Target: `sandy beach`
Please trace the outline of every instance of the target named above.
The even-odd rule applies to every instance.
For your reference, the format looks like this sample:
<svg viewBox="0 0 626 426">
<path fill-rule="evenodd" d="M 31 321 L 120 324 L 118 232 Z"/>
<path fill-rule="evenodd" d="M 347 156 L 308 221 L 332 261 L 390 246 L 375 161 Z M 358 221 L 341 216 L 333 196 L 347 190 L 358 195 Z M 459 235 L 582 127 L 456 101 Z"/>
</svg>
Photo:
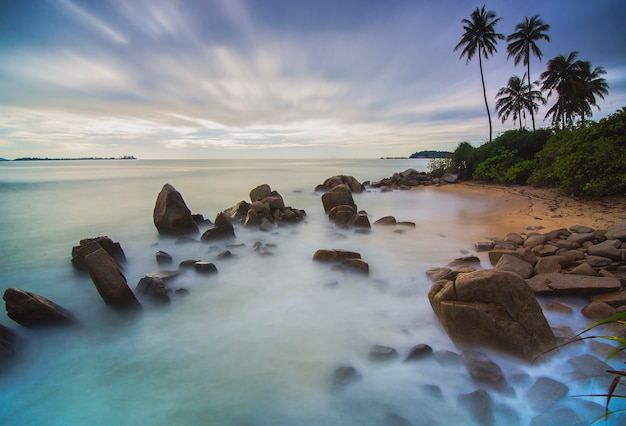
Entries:
<svg viewBox="0 0 626 426">
<path fill-rule="evenodd" d="M 483 199 L 493 206 L 493 212 L 484 215 L 484 223 L 491 233 L 491 237 L 502 237 L 511 232 L 527 232 L 533 228 L 549 230 L 569 227 L 577 224 L 589 226 L 598 229 L 606 229 L 616 224 L 626 222 L 626 194 L 618 194 L 595 201 L 579 200 L 559 194 L 556 189 L 548 188 L 536 188 L 528 186 L 508 186 L 495 184 L 471 182 L 460 183 L 441 186 L 438 190 L 462 194 L 477 199 Z"/>
</svg>

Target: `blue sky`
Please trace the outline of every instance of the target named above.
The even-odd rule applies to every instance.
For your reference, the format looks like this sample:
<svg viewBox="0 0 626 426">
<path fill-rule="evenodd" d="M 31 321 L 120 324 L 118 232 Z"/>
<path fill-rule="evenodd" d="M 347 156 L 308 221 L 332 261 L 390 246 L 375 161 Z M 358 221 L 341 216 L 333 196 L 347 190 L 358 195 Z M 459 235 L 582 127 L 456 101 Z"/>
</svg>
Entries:
<svg viewBox="0 0 626 426">
<path fill-rule="evenodd" d="M 419 150 L 452 150 L 463 140 L 479 145 L 489 138 L 477 58 L 468 64 L 453 50 L 463 34 L 461 20 L 482 4 L 458 0 L 421 1 L 415 0 L 306 0 L 0 0 L 0 157 L 41 156 L 113 156 L 131 154 L 141 158 L 367 158 L 408 155 Z M 538 14 L 550 27 L 551 42 L 539 44 L 544 54 L 542 62 L 531 59 L 531 78 L 538 79 L 548 59 L 577 50 L 580 58 L 606 68 L 610 91 L 592 118 L 599 119 L 626 105 L 626 2 L 619 0 L 540 0 L 520 1 L 496 0 L 485 4 L 502 18 L 496 29 L 507 36 L 524 17 Z M 483 64 L 495 134 L 514 127 L 513 122 L 501 123 L 495 112 L 495 95 L 512 74 L 524 75 L 525 68 L 506 58 L 506 42 L 500 42 L 497 55 Z M 545 113 L 550 104 L 539 113 L 539 125 Z"/>
</svg>

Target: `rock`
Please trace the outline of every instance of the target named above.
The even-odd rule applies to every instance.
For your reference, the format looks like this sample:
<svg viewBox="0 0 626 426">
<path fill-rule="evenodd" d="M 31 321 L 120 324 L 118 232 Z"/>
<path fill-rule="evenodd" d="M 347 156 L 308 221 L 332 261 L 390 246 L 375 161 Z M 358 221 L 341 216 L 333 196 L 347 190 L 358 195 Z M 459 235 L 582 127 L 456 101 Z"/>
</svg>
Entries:
<svg viewBox="0 0 626 426">
<path fill-rule="evenodd" d="M 608 304 L 603 302 L 591 302 L 582 308 L 581 313 L 587 318 L 594 321 L 601 320 L 608 317 L 616 314 L 616 309 Z"/>
<path fill-rule="evenodd" d="M 457 399 L 459 403 L 468 413 L 471 419 L 479 425 L 490 426 L 495 424 L 495 419 L 493 411 L 493 402 L 491 397 L 483 388 L 470 393 L 458 395 Z"/>
<path fill-rule="evenodd" d="M 494 249 L 495 243 L 492 241 L 479 241 L 475 243 L 475 250 L 479 252 L 490 251 Z"/>
<path fill-rule="evenodd" d="M 626 241 L 626 222 L 612 226 L 610 229 L 608 229 L 605 235 L 607 239 L 611 240 L 614 239 L 618 239 L 624 241 Z"/>
<path fill-rule="evenodd" d="M 499 250 L 495 249 L 489 252 L 488 256 L 491 264 L 495 266 L 501 257 L 506 254 L 516 257 L 534 266 L 537 260 L 536 256 L 530 251 L 523 248 L 521 248 L 514 250 L 501 249 Z"/>
<path fill-rule="evenodd" d="M 317 191 L 326 191 L 331 190 L 337 186 L 342 184 L 347 186 L 351 192 L 355 193 L 359 193 L 364 191 L 365 189 L 364 185 L 360 183 L 357 179 L 352 176 L 336 175 L 325 180 L 323 184 L 319 185 L 314 189 Z"/>
<path fill-rule="evenodd" d="M 609 265 L 612 263 L 612 259 L 600 256 L 587 255 L 584 259 L 577 261 L 578 264 L 587 263 L 591 266 L 594 267 L 604 267 Z"/>
<path fill-rule="evenodd" d="M 591 277 L 598 276 L 597 272 L 596 271 L 590 264 L 586 263 L 582 263 L 567 273 L 574 275 L 591 276 Z"/>
<path fill-rule="evenodd" d="M 621 289 L 621 285 L 618 279 L 606 277 L 592 277 L 577 275 L 555 273 L 539 274 L 526 280 L 526 281 L 535 294 L 544 295 L 567 296 L 586 296 L 599 293 L 613 292 Z"/>
<path fill-rule="evenodd" d="M 329 220 L 334 222 L 338 225 L 345 225 L 349 223 L 353 216 L 357 214 L 355 209 L 351 206 L 347 205 L 339 205 L 334 207 L 329 211 L 328 216 Z"/>
<path fill-rule="evenodd" d="M 84 258 L 89 254 L 101 248 L 105 250 L 118 264 L 126 261 L 126 256 L 119 242 L 115 242 L 107 236 L 101 236 L 93 238 L 88 238 L 80 240 L 79 245 L 72 248 L 72 264 L 79 269 L 85 269 Z"/>
<path fill-rule="evenodd" d="M 568 360 L 568 363 L 585 378 L 592 378 L 595 380 L 602 377 L 608 378 L 610 383 L 612 376 L 605 371 L 612 368 L 607 364 L 591 354 L 583 354 Z"/>
<path fill-rule="evenodd" d="M 180 193 L 171 184 L 165 184 L 158 196 L 154 207 L 153 218 L 154 223 L 159 233 L 164 234 L 176 235 L 197 234 L 199 230 L 191 214 Z"/>
<path fill-rule="evenodd" d="M 384 216 L 374 222 L 374 225 L 381 225 L 385 226 L 396 225 L 397 221 L 395 217 L 393 216 Z"/>
<path fill-rule="evenodd" d="M 228 209 L 224 210 L 223 212 L 226 216 L 232 220 L 235 220 L 241 222 L 245 221 L 248 213 L 251 207 L 251 204 L 243 200 Z"/>
<path fill-rule="evenodd" d="M 524 240 L 520 234 L 518 233 L 510 233 L 505 236 L 504 240 L 505 242 L 509 242 L 514 244 L 520 246 L 524 244 Z"/>
<path fill-rule="evenodd" d="M 357 214 L 352 217 L 352 219 L 349 224 L 350 226 L 360 228 L 370 229 L 371 227 L 367 214 Z"/>
<path fill-rule="evenodd" d="M 428 295 L 431 306 L 451 339 L 458 345 L 474 347 L 487 347 L 503 351 L 530 361 L 555 345 L 554 336 L 535 297 L 523 279 L 511 273 L 491 270 L 480 270 L 473 272 L 459 275 L 455 281 L 438 281 L 431 288 Z"/>
<path fill-rule="evenodd" d="M 570 227 L 569 230 L 576 233 L 592 233 L 596 230 L 595 229 L 587 226 L 581 225 L 574 225 Z"/>
<path fill-rule="evenodd" d="M 341 262 L 341 267 L 342 266 L 353 272 L 355 272 L 367 275 L 369 274 L 369 264 L 365 262 L 361 259 L 351 258 L 353 259 L 347 259 Z"/>
<path fill-rule="evenodd" d="M 504 254 L 499 260 L 493 269 L 500 271 L 505 271 L 514 273 L 524 279 L 529 277 L 533 274 L 534 270 L 533 265 L 522 260 L 517 257 L 508 254 Z"/>
<path fill-rule="evenodd" d="M 158 251 L 156 254 L 156 261 L 158 265 L 169 265 L 173 263 L 173 259 L 171 255 L 167 253 L 162 251 Z"/>
<path fill-rule="evenodd" d="M 622 243 L 619 239 L 613 239 L 611 240 L 606 240 L 598 244 L 593 245 L 587 249 L 587 253 L 590 255 L 603 257 L 618 261 L 622 261 L 622 250 L 619 249 Z"/>
<path fill-rule="evenodd" d="M 412 348 L 407 356 L 403 362 L 407 362 L 421 360 L 428 358 L 432 356 L 433 352 L 432 348 L 428 345 L 424 344 L 418 344 Z"/>
<path fill-rule="evenodd" d="M 86 256 L 85 261 L 89 274 L 95 286 L 105 303 L 114 309 L 119 310 L 139 309 L 141 306 L 134 294 L 128 286 L 126 279 L 112 257 L 107 254 L 102 248 Z"/>
<path fill-rule="evenodd" d="M 567 241 L 579 244 L 583 244 L 585 242 L 594 240 L 596 236 L 594 232 L 589 232 L 591 233 L 577 233 L 570 235 L 567 239 Z"/>
<path fill-rule="evenodd" d="M 47 326 L 68 325 L 72 325 L 76 323 L 75 317 L 71 312 L 42 296 L 16 288 L 9 288 L 5 290 L 3 297 L 5 303 L 7 314 L 10 318 L 19 324 L 27 328 L 33 328 Z"/>
<path fill-rule="evenodd" d="M 315 252 L 313 259 L 314 261 L 325 262 L 337 262 L 349 259 L 361 259 L 361 255 L 359 253 L 345 250 L 337 249 L 320 249 Z"/>
<path fill-rule="evenodd" d="M 459 366 L 463 364 L 463 361 L 460 355 L 454 352 L 446 350 L 433 351 L 433 356 L 437 362 L 441 365 L 450 367 L 455 366 Z"/>
<path fill-rule="evenodd" d="M 352 193 L 346 185 L 342 184 L 333 188 L 329 191 L 325 193 L 321 197 L 325 212 L 329 213 L 332 208 L 336 206 L 345 205 L 351 206 L 356 212 L 357 207 L 352 196 Z"/>
<path fill-rule="evenodd" d="M 569 391 L 568 387 L 562 383 L 546 377 L 541 377 L 529 388 L 525 395 L 526 400 L 532 409 L 538 412 L 543 412 L 545 411 L 566 396 Z"/>
<path fill-rule="evenodd" d="M 441 179 L 443 182 L 450 183 L 456 183 L 458 180 L 459 175 L 455 174 L 446 173 Z"/>
<path fill-rule="evenodd" d="M 196 272 L 204 274 L 209 274 L 215 273 L 219 272 L 215 264 L 209 262 L 200 261 L 196 262 L 195 262 L 193 266 Z"/>
<path fill-rule="evenodd" d="M 433 283 L 440 280 L 446 280 L 455 281 L 457 274 L 452 269 L 445 267 L 439 267 L 435 268 L 431 268 L 426 271 L 426 274 Z"/>
<path fill-rule="evenodd" d="M 260 230 L 264 232 L 269 232 L 274 229 L 274 225 L 268 218 L 264 217 L 263 217 L 260 222 L 259 227 Z"/>
<path fill-rule="evenodd" d="M 162 278 L 146 275 L 139 281 L 135 289 L 138 294 L 143 296 L 151 302 L 158 304 L 170 304 L 170 298 L 167 292 L 164 281 Z"/>
<path fill-rule="evenodd" d="M 424 392 L 425 393 L 430 396 L 434 399 L 438 401 L 443 401 L 443 395 L 442 390 L 439 386 L 430 384 L 426 384 L 421 386 L 421 388 Z"/>
<path fill-rule="evenodd" d="M 544 235 L 538 234 L 531 234 L 533 235 L 529 235 L 523 245 L 524 248 L 531 248 L 545 243 L 546 239 Z"/>
<path fill-rule="evenodd" d="M 340 366 L 335 369 L 332 376 L 332 387 L 335 389 L 339 389 L 355 383 L 361 380 L 362 378 L 361 374 L 352 366 Z"/>
<path fill-rule="evenodd" d="M 412 426 L 411 422 L 405 418 L 397 414 L 393 413 L 388 413 L 385 417 L 385 418 L 381 426 Z"/>
<path fill-rule="evenodd" d="M 542 257 L 538 259 L 535 265 L 533 273 L 536 275 L 546 273 L 556 273 L 561 272 L 562 268 L 557 259 L 554 260 L 552 256 L 550 257 Z"/>
<path fill-rule="evenodd" d="M 399 355 L 395 349 L 391 347 L 389 347 L 378 345 L 373 345 L 369 351 L 368 358 L 372 361 L 380 362 L 383 361 L 391 361 L 397 359 Z"/>
<path fill-rule="evenodd" d="M 606 303 L 615 308 L 619 308 L 626 305 L 626 291 L 617 291 L 603 294 L 599 294 L 591 296 L 590 299 L 591 301 L 602 302 Z"/>
<path fill-rule="evenodd" d="M 584 426 L 588 424 L 584 417 L 568 407 L 560 406 L 556 406 L 546 412 L 532 418 L 530 426 L 552 426 L 557 425 L 580 426 Z"/>
<path fill-rule="evenodd" d="M 543 309 L 549 311 L 561 314 L 567 315 L 571 315 L 573 312 L 572 308 L 569 306 L 559 302 L 548 302 L 544 305 Z"/>
<path fill-rule="evenodd" d="M 501 393 L 506 394 L 515 393 L 506 381 L 500 367 L 489 358 L 485 353 L 474 350 L 464 350 L 461 355 L 463 361 L 470 376 L 475 383 L 480 386 L 486 386 Z"/>
<path fill-rule="evenodd" d="M 533 247 L 532 252 L 534 254 L 538 257 L 544 257 L 554 255 L 559 249 L 557 246 L 549 244 L 544 244 Z"/>
<path fill-rule="evenodd" d="M 481 262 L 479 258 L 475 256 L 465 256 L 463 257 L 457 258 L 449 262 L 447 266 L 454 267 L 462 267 L 466 266 L 477 267 L 479 268 L 481 266 Z"/>
<path fill-rule="evenodd" d="M 263 184 L 256 187 L 250 191 L 249 195 L 251 202 L 259 201 L 271 196 L 272 195 L 272 191 L 270 186 L 266 184 Z"/>
<path fill-rule="evenodd" d="M 214 227 L 206 231 L 201 237 L 201 242 L 210 242 L 223 239 L 228 239 L 235 238 L 235 234 L 233 226 L 229 220 L 228 220 L 223 212 L 220 212 L 216 217 L 214 223 Z"/>
</svg>

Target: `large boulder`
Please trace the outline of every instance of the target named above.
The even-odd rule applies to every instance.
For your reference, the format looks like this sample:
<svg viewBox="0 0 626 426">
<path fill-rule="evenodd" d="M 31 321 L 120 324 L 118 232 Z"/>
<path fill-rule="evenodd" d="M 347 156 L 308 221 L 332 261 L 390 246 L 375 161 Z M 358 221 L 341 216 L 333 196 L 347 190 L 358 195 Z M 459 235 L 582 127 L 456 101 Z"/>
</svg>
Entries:
<svg viewBox="0 0 626 426">
<path fill-rule="evenodd" d="M 351 207 L 357 212 L 357 207 L 352 196 L 352 193 L 346 184 L 341 184 L 336 186 L 329 191 L 323 194 L 321 198 L 326 213 L 328 214 L 334 207 L 342 205 L 346 205 Z"/>
<path fill-rule="evenodd" d="M 153 221 L 160 234 L 180 235 L 195 234 L 199 233 L 199 229 L 181 195 L 171 184 L 165 184 L 159 194 L 156 201 L 153 214 Z"/>
<path fill-rule="evenodd" d="M 329 178 L 325 180 L 323 184 L 319 185 L 314 189 L 317 191 L 326 191 L 331 190 L 338 185 L 345 185 L 353 192 L 359 193 L 364 191 L 365 189 L 364 185 L 360 182 L 353 176 L 337 175 Z"/>
<path fill-rule="evenodd" d="M 623 223 L 615 225 L 608 230 L 607 229 L 606 235 L 605 235 L 607 239 L 618 239 L 624 241 L 626 241 L 626 222 Z"/>
<path fill-rule="evenodd" d="M 116 263 L 110 255 L 104 250 L 100 249 L 86 256 L 85 263 L 90 276 L 98 292 L 106 304 L 116 310 L 130 310 L 142 307 L 128 285 L 125 277 Z"/>
<path fill-rule="evenodd" d="M 473 347 L 478 346 L 499 350 L 529 361 L 555 346 L 555 338 L 534 295 L 524 280 L 515 274 L 491 270 L 480 270 L 458 275 L 454 282 L 441 280 L 435 283 L 431 288 L 428 295 L 431 306 L 450 337 L 457 345 Z"/>
<path fill-rule="evenodd" d="M 5 302 L 8 316 L 16 322 L 25 327 L 30 328 L 55 325 L 71 325 L 76 323 L 74 316 L 71 312 L 40 295 L 15 288 L 8 288 L 5 292 L 3 298 Z"/>
<path fill-rule="evenodd" d="M 618 279 L 610 277 L 599 277 L 556 273 L 540 274 L 526 280 L 533 292 L 540 295 L 569 296 L 586 296 L 600 293 L 615 292 L 621 290 L 621 285 Z"/>
</svg>

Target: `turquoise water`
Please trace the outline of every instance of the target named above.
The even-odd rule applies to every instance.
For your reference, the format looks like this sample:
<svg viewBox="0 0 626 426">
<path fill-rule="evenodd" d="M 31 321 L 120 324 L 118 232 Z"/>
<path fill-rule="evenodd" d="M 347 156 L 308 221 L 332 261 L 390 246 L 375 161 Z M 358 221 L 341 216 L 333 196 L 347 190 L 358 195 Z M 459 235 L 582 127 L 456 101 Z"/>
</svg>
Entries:
<svg viewBox="0 0 626 426">
<path fill-rule="evenodd" d="M 14 369 L 0 376 L 0 423 L 19 425 L 174 425 L 379 425 L 393 412 L 417 424 L 472 424 L 457 403 L 456 395 L 477 389 L 461 368 L 441 366 L 433 361 L 408 365 L 400 362 L 381 365 L 368 361 L 368 350 L 374 343 L 396 347 L 402 358 L 415 344 L 426 343 L 437 349 L 455 350 L 436 320 L 426 298 L 430 283 L 424 273 L 427 268 L 443 265 L 486 236 L 478 218 L 495 207 L 489 202 L 426 188 L 414 191 L 370 192 L 354 195 L 358 208 L 368 212 L 371 222 L 387 214 L 418 225 L 399 233 L 390 228 L 373 228 L 369 234 L 337 229 L 326 219 L 316 185 L 335 174 L 353 175 L 360 180 L 377 180 L 410 167 L 426 171 L 426 160 L 141 160 L 129 161 L 0 162 L 0 291 L 13 286 L 39 294 L 72 311 L 81 323 L 77 328 L 36 331 L 22 328 L 3 315 L 0 322 L 18 331 L 29 343 Z M 189 258 L 215 262 L 220 274 L 208 277 L 186 272 L 170 286 L 189 289 L 189 295 L 174 295 L 171 305 L 162 309 L 146 305 L 137 317 L 120 316 L 105 306 L 87 275 L 77 273 L 70 264 L 71 249 L 82 238 L 106 235 L 121 243 L 128 259 L 123 271 L 132 289 L 144 274 L 157 270 L 154 254 L 160 249 L 172 254 L 176 263 Z M 223 244 L 176 244 L 174 239 L 159 237 L 152 222 L 152 210 L 158 193 L 165 182 L 178 188 L 191 210 L 213 220 L 218 212 L 248 197 L 249 190 L 264 182 L 281 193 L 287 205 L 307 210 L 306 222 L 265 232 L 237 227 L 236 247 Z M 370 277 L 342 275 L 310 260 L 318 248 L 338 248 L 359 251 L 370 266 Z M 353 365 L 364 376 L 361 382 L 341 392 L 330 391 L 331 374 L 338 365 Z M 521 407 L 522 390 L 514 398 L 493 394 L 496 401 L 517 409 L 525 424 L 533 414 Z M 423 390 L 424 385 L 440 385 L 444 399 L 438 400 Z M 260 256 L 251 248 L 257 240 L 268 246 L 273 256 Z M 529 369 L 530 376 L 551 375 L 550 364 Z M 217 254 L 228 248 L 236 257 L 217 261 Z M 515 365 L 502 358 L 503 365 Z"/>
</svg>

